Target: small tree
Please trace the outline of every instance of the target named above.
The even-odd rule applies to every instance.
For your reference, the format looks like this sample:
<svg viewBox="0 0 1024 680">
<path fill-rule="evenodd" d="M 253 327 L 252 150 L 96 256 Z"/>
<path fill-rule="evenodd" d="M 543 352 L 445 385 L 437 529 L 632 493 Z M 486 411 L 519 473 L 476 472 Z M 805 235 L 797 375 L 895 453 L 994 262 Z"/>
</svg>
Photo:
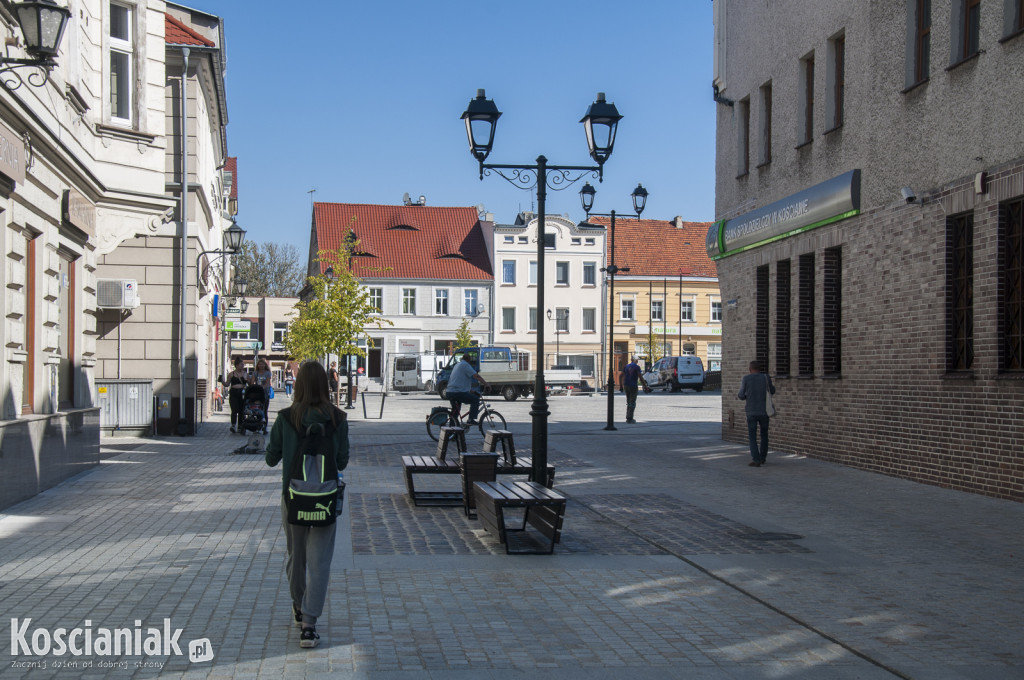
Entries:
<svg viewBox="0 0 1024 680">
<path fill-rule="evenodd" d="M 293 313 L 295 317 L 285 338 L 287 353 L 301 359 L 313 359 L 331 354 L 366 356 L 365 350 L 357 345 L 357 340 L 368 326 L 379 328 L 393 323 L 382 318 L 375 306 L 371 304 L 368 290 L 351 271 L 351 253 L 355 252 L 358 245 L 350 225 L 342 245 L 336 250 L 320 250 L 316 262 L 326 262 L 335 274 L 333 279 L 321 275 L 308 278 L 313 295 L 306 301 L 297 303 Z"/>
<path fill-rule="evenodd" d="M 463 347 L 470 347 L 473 343 L 472 336 L 469 330 L 469 319 L 464 318 L 461 323 L 456 332 L 456 340 L 455 342 L 456 348 Z"/>
</svg>

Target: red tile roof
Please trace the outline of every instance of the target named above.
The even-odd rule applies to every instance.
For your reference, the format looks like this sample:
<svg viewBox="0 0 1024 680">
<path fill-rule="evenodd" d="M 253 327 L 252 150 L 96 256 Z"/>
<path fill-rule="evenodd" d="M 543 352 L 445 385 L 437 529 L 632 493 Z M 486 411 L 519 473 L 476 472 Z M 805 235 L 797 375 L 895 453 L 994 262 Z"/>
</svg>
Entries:
<svg viewBox="0 0 1024 680">
<path fill-rule="evenodd" d="M 618 267 L 630 267 L 629 276 L 692 276 L 718 278 L 716 264 L 708 257 L 706 249 L 706 237 L 712 222 L 681 222 L 680 228 L 672 221 L 620 218 L 616 218 L 615 243 L 615 262 Z M 594 217 L 587 221 L 609 227 L 610 218 Z M 609 252 L 611 245 L 610 235 L 606 241 Z"/>
<path fill-rule="evenodd" d="M 337 249 L 350 223 L 360 243 L 353 265 L 354 274 L 362 278 L 385 278 L 478 280 L 494 278 L 477 209 L 472 207 L 395 206 L 364 204 L 314 203 L 314 225 L 318 247 L 323 250 Z M 321 273 L 327 264 L 319 263 Z"/>
<path fill-rule="evenodd" d="M 170 15 L 165 13 L 165 43 L 173 45 L 215 47 L 215 43 L 204 37 L 198 33 Z"/>
</svg>

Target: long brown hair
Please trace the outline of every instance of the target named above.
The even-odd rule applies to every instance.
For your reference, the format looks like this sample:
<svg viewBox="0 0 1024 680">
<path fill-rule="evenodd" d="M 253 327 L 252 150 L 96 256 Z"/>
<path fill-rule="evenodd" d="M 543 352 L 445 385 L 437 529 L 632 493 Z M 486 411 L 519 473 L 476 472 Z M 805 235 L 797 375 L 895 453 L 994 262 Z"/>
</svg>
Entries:
<svg viewBox="0 0 1024 680">
<path fill-rule="evenodd" d="M 331 404 L 329 387 L 326 372 L 322 365 L 314 361 L 308 361 L 300 366 L 294 385 L 293 403 L 291 407 L 291 421 L 296 430 L 301 432 L 303 419 L 308 410 L 316 410 L 330 417 L 335 426 L 339 420 L 344 418 L 345 414 L 337 409 Z"/>
</svg>

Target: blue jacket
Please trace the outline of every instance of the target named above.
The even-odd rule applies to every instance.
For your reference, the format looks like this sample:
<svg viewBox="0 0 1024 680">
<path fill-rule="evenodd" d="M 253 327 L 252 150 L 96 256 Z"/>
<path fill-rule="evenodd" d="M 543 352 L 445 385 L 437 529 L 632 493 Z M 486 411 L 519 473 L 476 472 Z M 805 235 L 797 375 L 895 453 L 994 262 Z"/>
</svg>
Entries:
<svg viewBox="0 0 1024 680">
<path fill-rule="evenodd" d="M 770 391 L 774 395 L 776 391 L 769 376 L 764 373 L 749 373 L 743 377 L 737 398 L 746 402 L 746 416 L 767 416 L 766 405 L 766 391 Z"/>
</svg>

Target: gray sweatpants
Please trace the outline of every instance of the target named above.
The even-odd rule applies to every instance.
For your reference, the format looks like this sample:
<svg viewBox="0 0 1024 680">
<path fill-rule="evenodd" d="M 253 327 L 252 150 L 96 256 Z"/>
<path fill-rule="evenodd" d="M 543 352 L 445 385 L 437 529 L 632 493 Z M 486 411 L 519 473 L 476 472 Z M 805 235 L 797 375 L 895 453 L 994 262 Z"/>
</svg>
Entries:
<svg viewBox="0 0 1024 680">
<path fill-rule="evenodd" d="M 292 600 L 295 606 L 301 611 L 303 624 L 313 625 L 322 614 L 326 598 L 331 564 L 335 545 L 336 524 L 323 527 L 309 527 L 290 524 L 287 519 L 287 508 L 282 497 L 282 519 L 286 538 L 288 558 L 286 564 L 286 571 Z"/>
</svg>

